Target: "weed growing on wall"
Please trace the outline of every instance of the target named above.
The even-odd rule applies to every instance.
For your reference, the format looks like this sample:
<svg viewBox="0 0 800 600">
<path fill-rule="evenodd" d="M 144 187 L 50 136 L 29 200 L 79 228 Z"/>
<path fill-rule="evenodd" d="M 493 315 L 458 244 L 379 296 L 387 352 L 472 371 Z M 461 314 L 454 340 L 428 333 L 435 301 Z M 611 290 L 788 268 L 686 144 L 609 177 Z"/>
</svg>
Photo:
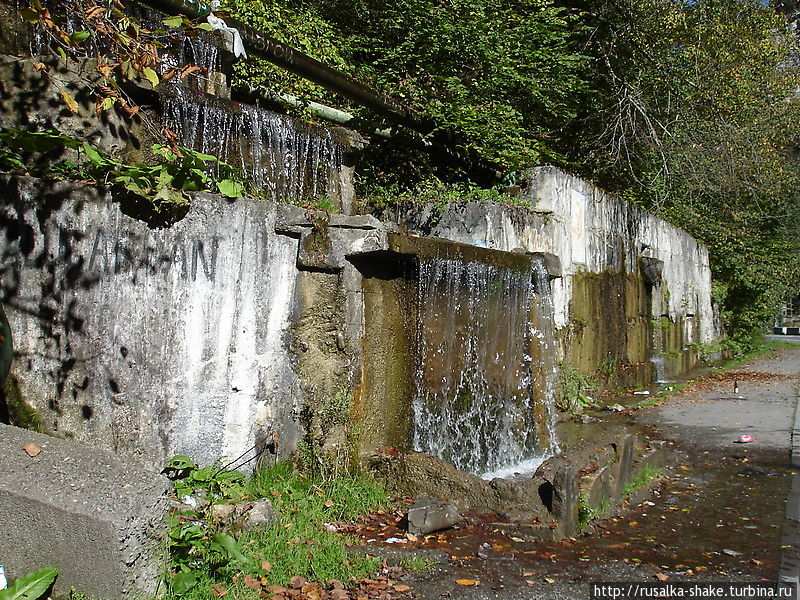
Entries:
<svg viewBox="0 0 800 600">
<path fill-rule="evenodd" d="M 655 479 L 661 475 L 661 468 L 648 465 L 646 465 L 639 469 L 634 477 L 623 487 L 622 496 L 626 498 L 639 491 L 645 488 Z"/>
<path fill-rule="evenodd" d="M 583 373 L 573 366 L 562 361 L 558 366 L 558 372 L 555 384 L 554 397 L 557 408 L 562 411 L 573 413 L 592 404 L 593 400 L 589 395 L 598 385 L 594 377 Z"/>
</svg>

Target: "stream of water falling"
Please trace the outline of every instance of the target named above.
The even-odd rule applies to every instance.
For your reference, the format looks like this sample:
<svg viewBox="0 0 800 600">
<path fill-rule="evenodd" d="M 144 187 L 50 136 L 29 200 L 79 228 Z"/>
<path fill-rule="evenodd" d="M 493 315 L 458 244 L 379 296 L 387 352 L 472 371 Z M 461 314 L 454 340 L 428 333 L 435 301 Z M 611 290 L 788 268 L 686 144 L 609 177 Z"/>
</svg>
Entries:
<svg viewBox="0 0 800 600">
<path fill-rule="evenodd" d="M 239 105 L 234 109 L 201 102 L 190 93 L 178 86 L 173 94 L 164 97 L 164 118 L 168 127 L 180 135 L 183 145 L 215 156 L 228 163 L 241 168 L 257 187 L 261 188 L 269 199 L 278 201 L 303 199 L 338 195 L 336 177 L 342 166 L 343 149 L 330 130 L 310 127 L 301 129 L 295 121 L 289 117 L 248 105 Z"/>
<path fill-rule="evenodd" d="M 415 449 L 438 457 L 451 463 L 457 468 L 486 478 L 511 476 L 516 472 L 530 472 L 558 450 L 554 424 L 553 390 L 555 369 L 552 309 L 547 272 L 541 261 L 534 259 L 530 269 L 499 267 L 483 263 L 434 258 L 421 260 L 419 269 L 417 347 L 413 409 L 414 424 L 413 443 Z"/>
</svg>

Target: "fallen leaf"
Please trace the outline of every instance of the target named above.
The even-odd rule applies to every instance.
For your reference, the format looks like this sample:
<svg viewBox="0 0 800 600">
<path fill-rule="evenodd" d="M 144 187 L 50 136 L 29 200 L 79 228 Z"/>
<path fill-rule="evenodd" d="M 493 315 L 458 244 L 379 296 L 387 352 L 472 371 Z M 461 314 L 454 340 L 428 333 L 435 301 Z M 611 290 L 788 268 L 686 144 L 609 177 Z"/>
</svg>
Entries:
<svg viewBox="0 0 800 600">
<path fill-rule="evenodd" d="M 515 542 L 521 543 L 525 542 L 525 540 L 521 538 L 513 536 L 511 536 L 510 539 Z"/>
<path fill-rule="evenodd" d="M 405 536 L 407 540 L 414 542 L 418 541 L 418 537 L 412 534 L 408 533 Z"/>
<path fill-rule="evenodd" d="M 398 592 L 406 592 L 410 591 L 411 588 L 408 586 L 403 584 L 393 585 L 393 589 Z"/>
<path fill-rule="evenodd" d="M 228 594 L 228 591 L 223 583 L 218 583 L 210 587 L 211 593 L 216 597 L 222 597 Z"/>
<path fill-rule="evenodd" d="M 636 521 L 630 521 L 628 525 L 631 527 L 635 527 L 634 528 L 638 526 L 638 522 Z"/>
<path fill-rule="evenodd" d="M 544 577 L 544 581 L 550 584 L 557 582 L 553 579 L 548 577 Z"/>
<path fill-rule="evenodd" d="M 526 578 L 531 577 L 535 574 L 532 572 L 524 572 L 522 575 L 523 578 Z"/>
<path fill-rule="evenodd" d="M 284 587 L 276 585 L 271 585 L 273 586 L 269 586 L 268 591 L 273 594 L 278 594 L 283 593 L 288 591 L 288 589 Z"/>
<path fill-rule="evenodd" d="M 79 107 L 77 103 L 73 97 L 69 92 L 61 90 L 60 94 L 65 103 L 73 114 L 77 114 L 79 111 Z"/>
<path fill-rule="evenodd" d="M 262 587 L 261 583 L 250 575 L 249 574 L 244 577 L 243 582 L 244 586 L 254 591 L 260 591 Z"/>
<path fill-rule="evenodd" d="M 479 581 L 478 580 L 468 579 L 458 579 L 455 581 L 458 585 L 467 586 L 475 586 L 479 585 Z"/>
<path fill-rule="evenodd" d="M 654 577 L 660 581 L 664 582 L 668 580 L 669 578 L 668 576 L 661 573 L 656 573 L 655 572 Z"/>
<path fill-rule="evenodd" d="M 42 451 L 42 447 L 35 443 L 31 442 L 25 444 L 22 448 L 30 457 L 35 457 L 39 455 Z"/>
<path fill-rule="evenodd" d="M 267 561 L 262 561 L 260 566 L 262 570 L 267 571 L 271 571 L 272 567 L 271 563 Z"/>
<path fill-rule="evenodd" d="M 324 503 L 324 507 L 329 508 L 335 506 L 335 502 L 331 499 L 329 497 Z"/>
<path fill-rule="evenodd" d="M 759 566 L 763 564 L 763 562 L 756 559 L 751 559 L 751 562 L 756 565 Z"/>
</svg>

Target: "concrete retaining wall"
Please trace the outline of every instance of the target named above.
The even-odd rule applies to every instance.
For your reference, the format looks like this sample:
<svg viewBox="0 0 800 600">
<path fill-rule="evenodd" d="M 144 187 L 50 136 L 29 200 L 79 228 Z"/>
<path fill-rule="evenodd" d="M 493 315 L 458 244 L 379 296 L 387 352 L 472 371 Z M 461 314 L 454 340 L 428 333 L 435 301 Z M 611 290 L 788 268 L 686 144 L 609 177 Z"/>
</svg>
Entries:
<svg viewBox="0 0 800 600">
<path fill-rule="evenodd" d="M 289 323 L 296 275 L 297 240 L 274 234 L 276 205 L 257 202 L 228 202 L 198 194 L 186 216 L 169 227 L 152 228 L 144 221 L 127 215 L 107 191 L 69 183 L 47 183 L 29 178 L 1 177 L 0 195 L 4 200 L 0 213 L 3 300 L 15 339 L 15 361 L 11 374 L 22 400 L 39 413 L 44 429 L 60 436 L 86 442 L 158 465 L 174 454 L 188 454 L 205 463 L 223 456 L 234 458 L 259 442 L 277 452 L 293 447 L 297 435 L 298 385 L 284 340 Z"/>
<path fill-rule="evenodd" d="M 143 213 L 124 199 L 90 186 L 7 176 L 0 178 L 0 195 L 6 199 L 0 213 L 0 257 L 3 261 L 3 298 L 16 342 L 16 361 L 11 374 L 19 401 L 38 415 L 45 430 L 159 465 L 173 454 L 188 454 L 201 463 L 236 456 L 257 445 L 281 456 L 293 450 L 301 431 L 310 426 L 323 432 L 340 454 L 347 445 L 344 431 L 327 423 L 312 423 L 314 410 L 302 414 L 304 405 L 324 414 L 330 401 L 343 411 L 347 392 L 401 388 L 393 382 L 395 351 L 383 351 L 386 328 L 367 327 L 373 315 L 365 307 L 375 283 L 403 276 L 383 271 L 387 254 L 396 253 L 389 240 L 399 226 L 369 217 L 333 215 L 244 199 L 230 201 L 200 193 L 182 218 Z M 548 252 L 556 314 L 566 357 L 588 372 L 612 362 L 622 374 L 635 373 L 634 383 L 650 382 L 652 348 L 668 351 L 713 340 L 719 332 L 710 302 L 710 278 L 706 250 L 686 233 L 549 167 L 537 172 L 538 184 L 531 193 L 537 212 L 494 204 L 453 205 L 437 218 L 417 212 L 400 219 L 408 231 L 496 249 Z M 356 394 L 353 417 L 363 425 L 371 422 Z M 402 439 L 376 440 L 367 445 L 402 445 Z M 389 382 L 365 381 L 382 371 Z M 405 319 L 402 306 L 392 306 L 398 320 Z M 642 368 L 628 370 L 626 362 Z"/>
<path fill-rule="evenodd" d="M 165 478 L 129 465 L 110 453 L 88 449 L 78 444 L 6 425 L 0 424 L 0 518 L 3 527 L 0 537 L 0 559 L 9 578 L 15 578 L 37 569 L 52 566 L 60 568 L 55 593 L 67 594 L 74 585 L 82 592 L 101 598 L 148 597 L 154 595 L 165 544 L 163 520 L 169 482 Z M 31 458 L 22 447 L 32 442 L 41 446 L 41 453 Z"/>
<path fill-rule="evenodd" d="M 651 350 L 680 354 L 692 344 L 706 344 L 721 337 L 721 326 L 711 303 L 711 276 L 707 249 L 686 232 L 583 181 L 548 165 L 528 172 L 531 183 L 524 196 L 532 209 L 480 202 L 449 205 L 439 214 L 431 207 L 395 213 L 390 217 L 411 234 L 431 236 L 494 249 L 549 253 L 560 259 L 563 276 L 552 281 L 556 328 L 561 330 L 565 355 L 587 371 L 602 367 L 603 361 L 643 364 L 651 358 Z M 673 366 L 676 371 L 693 366 L 691 359 Z M 651 371 L 642 371 L 639 383 L 649 380 Z"/>
</svg>

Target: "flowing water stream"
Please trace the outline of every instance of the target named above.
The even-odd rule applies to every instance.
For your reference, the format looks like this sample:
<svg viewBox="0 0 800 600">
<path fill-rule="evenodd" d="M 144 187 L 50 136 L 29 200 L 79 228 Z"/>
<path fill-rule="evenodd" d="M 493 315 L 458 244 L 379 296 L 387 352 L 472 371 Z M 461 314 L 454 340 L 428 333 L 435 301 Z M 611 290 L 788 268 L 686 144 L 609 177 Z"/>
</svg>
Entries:
<svg viewBox="0 0 800 600">
<path fill-rule="evenodd" d="M 413 407 L 414 425 L 413 448 L 446 460 L 459 469 L 488 478 L 513 476 L 514 472 L 530 472 L 558 450 L 554 428 L 553 388 L 555 372 L 552 308 L 547 271 L 540 259 L 533 259 L 528 267 L 501 267 L 490 264 L 445 258 L 424 258 L 419 261 L 417 351 Z"/>
<path fill-rule="evenodd" d="M 245 174 L 268 198 L 276 201 L 297 200 L 338 195 L 337 176 L 342 167 L 343 149 L 331 130 L 300 125 L 289 117 L 249 105 L 227 106 L 198 98 L 183 88 L 176 87 L 173 93 L 164 97 L 164 118 L 168 127 L 179 134 L 182 144 L 198 151 L 213 155 L 234 166 L 241 168 Z"/>
</svg>

